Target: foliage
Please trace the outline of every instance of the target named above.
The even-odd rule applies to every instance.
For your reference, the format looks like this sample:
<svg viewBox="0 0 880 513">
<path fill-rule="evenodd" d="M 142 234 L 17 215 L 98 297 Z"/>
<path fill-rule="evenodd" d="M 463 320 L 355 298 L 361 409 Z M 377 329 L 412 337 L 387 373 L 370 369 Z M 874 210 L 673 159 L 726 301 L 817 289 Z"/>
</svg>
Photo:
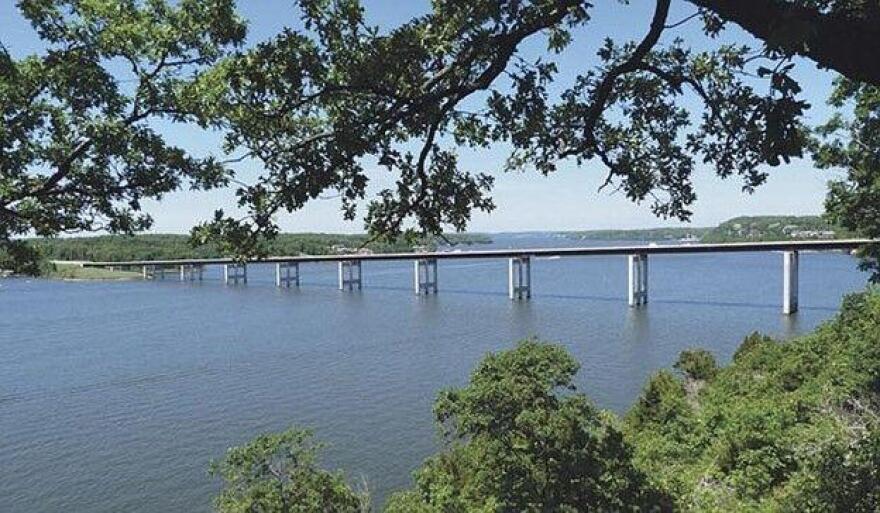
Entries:
<svg viewBox="0 0 880 513">
<path fill-rule="evenodd" d="M 839 109 L 851 106 L 852 112 L 849 118 L 840 112 L 816 131 L 822 139 L 814 151 L 816 163 L 823 167 L 842 168 L 846 170 L 846 178 L 831 181 L 826 202 L 827 215 L 831 220 L 867 238 L 880 239 L 880 87 L 864 85 L 841 79 L 837 81 L 834 93 L 830 100 L 831 105 Z M 862 250 L 863 260 L 862 267 L 873 271 L 873 281 L 880 281 L 880 245 L 876 244 Z"/>
<path fill-rule="evenodd" d="M 212 157 L 196 157 L 167 142 L 151 123 L 160 120 L 179 124 L 195 120 L 180 96 L 196 82 L 204 86 L 203 73 L 244 39 L 245 25 L 234 13 L 233 0 L 126 1 L 19 0 L 18 8 L 47 46 L 44 53 L 16 59 L 0 43 L 0 245 L 7 246 L 11 238 L 30 233 L 42 236 L 66 232 L 104 230 L 126 234 L 150 227 L 151 218 L 141 212 L 141 202 L 147 198 L 157 198 L 184 185 L 201 189 L 227 185 L 229 176 L 222 164 Z"/>
<path fill-rule="evenodd" d="M 612 416 L 594 408 L 583 394 L 578 394 L 572 380 L 579 366 L 566 351 L 558 346 L 526 340 L 514 349 L 487 356 L 473 373 L 467 387 L 442 391 L 435 405 L 435 415 L 443 430 L 447 444 L 445 449 L 427 461 L 415 476 L 415 489 L 395 495 L 386 510 L 390 512 L 505 511 L 531 512 L 552 511 L 638 511 L 658 503 L 659 499 L 644 486 L 644 477 L 630 465 L 630 452 Z"/>
<path fill-rule="evenodd" d="M 673 367 L 682 373 L 686 378 L 703 381 L 712 379 L 718 371 L 718 368 L 714 358 L 709 351 L 702 349 L 687 350 L 682 352 Z"/>
<path fill-rule="evenodd" d="M 224 485 L 214 504 L 218 513 L 315 513 L 356 513 L 369 510 L 369 501 L 366 495 L 353 492 L 340 474 L 327 472 L 318 468 L 316 464 L 316 453 L 320 447 L 314 443 L 309 432 L 295 429 L 291 429 L 282 433 L 262 435 L 243 446 L 230 449 L 222 460 L 212 463 L 211 473 L 223 479 Z"/>
<path fill-rule="evenodd" d="M 849 297 L 838 318 L 797 340 L 781 343 L 756 334 L 748 337 L 729 366 L 721 369 L 699 390 L 694 400 L 690 400 L 684 383 L 665 371 L 657 374 L 648 384 L 643 395 L 626 417 L 627 440 L 633 445 L 636 465 L 657 487 L 674 497 L 677 509 L 691 511 L 876 511 L 880 498 L 877 476 L 880 471 L 880 455 L 878 441 L 880 408 L 880 291 Z M 692 353 L 680 359 L 679 367 L 693 367 L 680 362 L 695 360 Z"/>
<path fill-rule="evenodd" d="M 41 274 L 41 262 L 42 256 L 37 248 L 27 242 L 19 240 L 14 240 L 4 245 L 0 245 L 0 270 L 7 270 L 11 271 L 15 274 L 35 276 Z"/>
<path fill-rule="evenodd" d="M 573 43 L 576 33 L 590 23 L 592 5 L 578 0 L 506 2 L 433 2 L 430 12 L 386 32 L 367 24 L 362 6 L 355 0 L 332 2 L 309 0 L 300 3 L 305 31 L 288 30 L 226 61 L 214 70 L 230 87 L 206 106 L 206 121 L 223 116 L 214 126 L 226 131 L 226 148 L 262 163 L 267 173 L 239 191 L 241 204 L 250 208 L 246 221 L 218 212 L 214 220 L 193 231 L 198 240 L 224 240 L 245 248 L 256 234 L 274 235 L 274 213 L 296 210 L 326 189 L 335 189 L 343 200 L 344 216 L 352 219 L 369 183 L 362 160 L 369 157 L 397 175 L 396 183 L 368 202 L 364 222 L 371 233 L 395 237 L 411 228 L 423 233 L 437 233 L 444 225 L 462 231 L 474 210 L 492 210 L 490 169 L 462 170 L 453 147 L 463 145 L 480 148 L 499 142 L 513 148 L 506 169 L 533 168 L 544 174 L 554 172 L 558 162 L 569 157 L 579 163 L 596 159 L 608 168 L 607 184 L 613 183 L 635 202 L 649 202 L 657 215 L 688 220 L 695 195 L 690 179 L 697 161 L 711 166 L 723 177 L 740 176 L 747 191 L 765 182 L 765 165 L 774 166 L 801 154 L 806 140 L 799 119 L 808 105 L 798 98 L 800 87 L 790 76 L 789 55 L 772 48 L 753 50 L 742 46 L 718 45 L 713 51 L 692 52 L 681 38 L 660 36 L 670 30 L 669 0 L 659 0 L 641 41 L 615 41 L 609 37 L 597 51 L 597 65 L 576 70 L 573 85 L 551 95 L 558 72 L 555 55 Z M 541 59 L 527 61 L 521 48 L 528 39 L 546 44 L 547 52 Z M 713 37 L 722 27 L 707 11 L 704 32 Z M 755 63 L 762 56 L 772 63 L 770 68 Z"/>
<path fill-rule="evenodd" d="M 876 42 L 878 13 L 869 2 L 795 0 L 734 2 L 689 0 L 699 10 L 681 22 L 669 19 L 670 0 L 656 0 L 643 37 L 634 41 L 605 38 L 593 61 L 571 71 L 573 82 L 561 85 L 557 54 L 579 43 L 580 34 L 602 28 L 591 25 L 592 4 L 578 0 L 432 2 L 429 11 L 387 31 L 370 25 L 359 0 L 301 0 L 297 5 L 303 24 L 242 50 L 246 27 L 234 11 L 233 0 L 196 1 L 20 0 L 18 6 L 48 47 L 44 53 L 16 59 L 0 45 L 0 97 L 4 119 L 0 135 L 0 245 L 22 234 L 53 235 L 61 232 L 104 229 L 127 233 L 147 228 L 152 220 L 141 211 L 141 202 L 183 187 L 206 188 L 235 184 L 244 219 L 221 210 L 191 233 L 196 243 L 213 243 L 222 254 L 261 255 L 277 233 L 277 214 L 295 211 L 331 190 L 341 198 L 344 218 L 353 219 L 365 201 L 364 220 L 368 232 L 395 240 L 402 235 L 464 231 L 473 210 L 492 210 L 493 169 L 462 169 L 455 147 L 482 148 L 499 142 L 512 150 L 504 170 L 531 168 L 548 175 L 566 158 L 580 164 L 594 159 L 607 169 L 606 181 L 635 202 L 646 202 L 658 216 L 688 220 L 695 197 L 691 174 L 699 163 L 713 168 L 720 177 L 739 177 L 746 192 L 764 183 L 768 168 L 802 155 L 807 144 L 800 84 L 792 78 L 792 56 L 801 54 L 862 84 L 880 84 L 875 57 L 865 46 Z M 228 160 L 194 156 L 168 143 L 155 126 L 164 122 L 183 123 L 221 133 Z M 738 24 L 763 42 L 761 49 L 713 42 L 730 21 Z M 373 198 L 366 198 L 369 162 L 393 172 L 396 182 Z M 704 51 L 695 51 L 678 28 L 690 19 L 702 24 Z M 231 165 L 250 159 L 266 171 L 248 182 L 234 176 Z M 534 41 L 548 50 L 537 60 L 528 55 Z"/>
<path fill-rule="evenodd" d="M 389 513 L 644 511 L 691 511 L 874 512 L 880 504 L 880 289 L 847 296 L 837 317 L 804 336 L 781 343 L 755 332 L 746 338 L 727 367 L 717 367 L 709 353 L 699 350 L 683 352 L 676 365 L 685 380 L 664 369 L 651 378 L 622 423 L 611 414 L 596 409 L 572 383 L 579 364 L 560 346 L 525 340 L 512 349 L 488 355 L 473 372 L 467 386 L 441 391 L 434 407 L 445 445 L 415 472 L 413 488 L 393 494 L 384 508 Z M 301 487 L 314 487 L 312 478 L 301 481 Z"/>
</svg>

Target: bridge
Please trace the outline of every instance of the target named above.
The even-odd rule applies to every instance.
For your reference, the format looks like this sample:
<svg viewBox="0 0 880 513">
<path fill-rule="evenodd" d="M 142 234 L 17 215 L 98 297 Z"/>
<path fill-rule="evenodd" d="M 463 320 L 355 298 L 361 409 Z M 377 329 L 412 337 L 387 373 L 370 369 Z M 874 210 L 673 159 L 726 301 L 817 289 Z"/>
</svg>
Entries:
<svg viewBox="0 0 880 513">
<path fill-rule="evenodd" d="M 275 284 L 280 287 L 300 286 L 300 265 L 307 263 L 334 262 L 338 263 L 338 285 L 340 290 L 362 289 L 363 284 L 362 266 L 363 262 L 407 260 L 413 262 L 413 286 L 416 294 L 438 293 L 438 261 L 462 259 L 508 259 L 508 290 L 510 299 L 529 299 L 532 291 L 531 260 L 538 257 L 582 257 L 616 255 L 626 256 L 628 260 L 628 277 L 627 288 L 629 305 L 635 307 L 646 305 L 648 301 L 648 255 L 759 252 L 783 252 L 783 312 L 790 315 L 798 310 L 798 271 L 799 253 L 806 251 L 850 251 L 879 241 L 864 239 L 841 240 L 751 242 L 741 243 L 618 246 L 559 248 L 509 249 L 405 253 L 278 256 L 244 261 L 227 258 L 122 261 L 114 262 L 79 262 L 84 267 L 125 268 L 142 268 L 144 279 L 165 279 L 169 273 L 183 281 L 202 279 L 205 265 L 222 265 L 224 283 L 229 284 L 247 283 L 247 267 L 249 263 L 275 264 Z"/>
</svg>

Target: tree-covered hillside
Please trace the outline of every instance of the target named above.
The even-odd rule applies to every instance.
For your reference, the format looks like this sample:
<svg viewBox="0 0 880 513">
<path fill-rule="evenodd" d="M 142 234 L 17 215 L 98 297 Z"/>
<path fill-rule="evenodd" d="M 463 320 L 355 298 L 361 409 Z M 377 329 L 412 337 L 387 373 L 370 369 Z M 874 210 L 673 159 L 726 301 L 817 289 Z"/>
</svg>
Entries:
<svg viewBox="0 0 880 513">
<path fill-rule="evenodd" d="M 527 340 L 512 349 L 485 357 L 466 386 L 441 391 L 433 409 L 445 444 L 415 472 L 413 487 L 392 496 L 385 508 L 386 513 L 555 512 L 617 511 L 756 512 L 875 512 L 880 510 L 880 290 L 848 296 L 839 315 L 810 334 L 783 343 L 758 334 L 747 336 L 728 366 L 719 368 L 710 353 L 700 350 L 684 351 L 672 371 L 661 370 L 647 383 L 639 400 L 623 419 L 595 407 L 574 382 L 579 365 L 562 346 Z M 329 511 L 355 513 L 370 510 L 366 494 L 352 490 L 341 473 L 329 473 L 315 464 L 314 445 L 307 435 L 295 430 L 263 437 L 230 452 L 213 467 L 225 484 L 215 506 L 220 513 L 251 511 Z"/>
<path fill-rule="evenodd" d="M 819 216 L 741 216 L 726 221 L 703 235 L 701 242 L 724 242 L 757 241 L 830 239 L 851 237 L 852 233 L 830 223 L 825 219 Z"/>
<path fill-rule="evenodd" d="M 641 398 L 626 417 L 625 432 L 634 449 L 634 463 L 660 491 L 674 497 L 678 511 L 804 511 L 875 512 L 880 510 L 880 295 L 876 291 L 847 298 L 838 317 L 812 333 L 788 342 L 778 342 L 756 333 L 746 338 L 728 367 L 717 369 L 703 351 L 684 352 L 676 365 L 681 376 L 663 370 L 649 381 Z"/>
<path fill-rule="evenodd" d="M 683 240 L 692 241 L 697 240 L 706 243 L 762 241 L 834 239 L 853 237 L 853 233 L 830 223 L 820 216 L 740 216 L 723 222 L 716 227 L 675 227 L 622 230 L 597 230 L 564 232 L 568 238 L 588 240 L 648 241 L 676 241 Z"/>
</svg>

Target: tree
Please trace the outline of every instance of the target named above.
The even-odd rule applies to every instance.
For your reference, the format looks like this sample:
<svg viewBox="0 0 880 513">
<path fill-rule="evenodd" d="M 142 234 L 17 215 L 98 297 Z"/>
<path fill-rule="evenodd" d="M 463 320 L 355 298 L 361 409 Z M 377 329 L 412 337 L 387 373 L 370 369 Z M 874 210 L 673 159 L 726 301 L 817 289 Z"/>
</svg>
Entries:
<svg viewBox="0 0 880 513">
<path fill-rule="evenodd" d="M 209 85 L 201 78 L 207 69 L 244 40 L 245 24 L 234 12 L 234 0 L 125 1 L 19 0 L 18 7 L 47 45 L 45 53 L 17 59 L 0 43 L 0 247 L 10 246 L 12 237 L 28 234 L 51 235 L 67 232 L 104 230 L 126 234 L 150 227 L 151 218 L 141 212 L 142 199 L 157 198 L 186 184 L 195 189 L 227 185 L 230 173 L 213 157 L 195 157 L 167 140 L 155 128 L 155 122 L 190 123 L 194 119 L 185 94 L 199 94 L 191 84 Z"/>
<path fill-rule="evenodd" d="M 436 234 L 445 226 L 463 230 L 473 210 L 494 209 L 489 193 L 493 179 L 488 173 L 460 169 L 453 146 L 483 147 L 500 142 L 513 148 L 506 169 L 532 168 L 550 174 L 562 159 L 599 160 L 608 168 L 607 185 L 615 183 L 632 201 L 649 201 L 656 215 L 688 219 L 695 196 L 690 179 L 697 160 L 713 166 L 721 177 L 740 176 L 747 191 L 766 180 L 764 164 L 775 165 L 801 154 L 806 140 L 799 120 L 807 105 L 797 97 L 801 87 L 789 77 L 791 55 L 773 46 L 754 51 L 742 46 L 719 46 L 715 51 L 693 52 L 679 39 L 661 44 L 660 36 L 676 24 L 668 20 L 670 0 L 659 0 L 642 41 L 618 43 L 609 38 L 598 51 L 598 66 L 577 71 L 573 85 L 555 97 L 548 90 L 559 74 L 552 55 L 573 43 L 573 33 L 590 23 L 590 4 L 576 0 L 509 2 L 433 2 L 431 12 L 385 33 L 366 25 L 363 10 L 357 0 L 328 1 L 301 1 L 305 31 L 289 30 L 233 58 L 216 70 L 231 85 L 218 103 L 221 112 L 234 113 L 216 126 L 227 131 L 227 147 L 261 162 L 268 171 L 257 182 L 239 190 L 242 205 L 250 207 L 250 219 L 242 223 L 218 211 L 215 220 L 194 232 L 200 240 L 219 238 L 246 240 L 249 233 L 273 234 L 275 213 L 296 210 L 327 189 L 336 189 L 343 199 L 344 216 L 354 219 L 356 203 L 365 197 L 368 179 L 362 161 L 369 156 L 398 176 L 394 187 L 381 191 L 368 205 L 364 222 L 371 233 L 395 237 L 408 228 Z M 544 40 L 549 52 L 538 60 L 527 60 L 521 47 L 529 39 Z M 717 35 L 723 23 L 709 11 L 701 9 L 706 35 Z M 680 105 L 686 97 L 703 106 L 692 113 Z M 761 78 L 742 78 L 750 69 Z"/>
<path fill-rule="evenodd" d="M 442 391 L 435 405 L 435 415 L 447 442 L 445 449 L 427 461 L 415 476 L 415 489 L 397 494 L 389 502 L 387 512 L 479 512 L 514 511 L 520 512 L 649 511 L 662 505 L 661 498 L 645 486 L 645 478 L 630 465 L 631 452 L 610 414 L 597 410 L 584 395 L 577 392 L 572 380 L 579 367 L 569 353 L 559 346 L 528 340 L 518 344 L 516 348 L 487 356 L 473 373 L 467 387 Z"/>
<path fill-rule="evenodd" d="M 244 220 L 222 211 L 193 231 L 195 242 L 218 241 L 222 250 L 244 255 L 261 253 L 260 239 L 277 234 L 276 215 L 297 210 L 329 190 L 342 197 L 344 218 L 356 219 L 358 204 L 366 201 L 365 226 L 371 233 L 392 238 L 411 231 L 437 235 L 445 228 L 464 230 L 474 210 L 492 211 L 490 169 L 461 169 L 455 147 L 504 144 L 512 150 L 504 169 L 532 169 L 548 175 L 564 160 L 600 162 L 608 170 L 605 185 L 621 189 L 631 201 L 647 202 L 657 215 L 687 220 L 696 197 L 690 178 L 699 162 L 723 177 L 738 177 L 747 192 L 763 184 L 768 168 L 804 154 L 808 140 L 802 117 L 809 106 L 798 97 L 802 87 L 790 76 L 795 55 L 809 58 L 858 84 L 879 85 L 880 73 L 873 53 L 880 24 L 877 3 L 848 0 L 688 0 L 696 12 L 683 20 L 669 20 L 671 0 L 656 0 L 642 39 L 617 41 L 610 32 L 594 62 L 569 71 L 573 82 L 564 85 L 554 54 L 579 43 L 578 34 L 603 28 L 591 25 L 592 4 L 582 0 L 434 1 L 429 12 L 387 31 L 368 25 L 358 0 L 300 0 L 303 30 L 288 29 L 252 48 L 226 53 L 243 39 L 243 27 L 232 11 L 231 1 L 165 3 L 22 0 L 18 5 L 53 49 L 46 56 L 19 60 L 4 56 L 4 183 L 0 195 L 5 235 L 97 228 L 101 216 L 111 230 L 132 231 L 149 225 L 140 212 L 140 198 L 159 196 L 188 180 L 198 187 L 225 185 L 231 172 L 214 158 L 194 158 L 165 144 L 145 123 L 154 116 L 223 131 L 229 163 L 252 158 L 266 171 L 250 183 L 235 182 Z M 376 162 L 394 174 L 396 184 L 367 199 L 366 162 Z M 728 23 L 736 23 L 764 43 L 760 48 L 712 43 Z M 130 63 L 140 86 L 124 95 L 104 64 L 115 57 Z M 686 22 L 702 23 L 703 39 L 685 42 L 676 31 Z M 548 51 L 539 58 L 529 57 L 528 42 L 544 44 Z M 83 59 L 86 72 L 72 75 L 70 61 Z M 712 49 L 694 52 L 694 42 Z"/>
<path fill-rule="evenodd" d="M 706 353 L 685 351 L 676 366 L 686 375 L 683 381 L 665 369 L 657 373 L 645 387 L 641 397 L 625 416 L 624 427 L 625 439 L 633 448 L 634 466 L 647 476 L 652 486 L 672 496 L 676 510 L 700 512 L 729 511 L 858 512 L 876 511 L 880 502 L 880 395 L 880 349 L 876 343 L 880 334 L 880 292 L 872 291 L 847 297 L 838 316 L 810 333 L 782 343 L 754 333 L 747 337 L 728 366 L 716 369 Z M 692 387 L 696 369 L 705 378 L 700 387 Z"/>
<path fill-rule="evenodd" d="M 720 368 L 706 351 L 684 351 L 676 364 L 683 377 L 663 369 L 650 379 L 623 421 L 594 407 L 573 383 L 579 365 L 563 347 L 531 340 L 520 342 L 516 347 L 485 356 L 464 387 L 441 391 L 434 405 L 435 416 L 443 436 L 443 446 L 415 472 L 413 488 L 393 494 L 385 508 L 386 513 L 652 511 L 740 511 L 871 512 L 880 506 L 880 345 L 880 289 L 847 296 L 837 317 L 810 333 L 782 342 L 754 333 L 745 338 L 729 365 Z M 224 487 L 214 504 L 220 512 L 366 511 L 365 496 L 352 491 L 341 475 L 319 469 L 315 462 L 315 446 L 307 432 L 292 430 L 278 435 L 264 435 L 240 448 L 232 449 L 212 471 L 224 479 Z"/>
<path fill-rule="evenodd" d="M 842 168 L 846 170 L 846 177 L 831 182 L 826 202 L 826 211 L 831 220 L 848 229 L 874 239 L 880 239 L 880 87 L 861 84 L 845 79 L 837 81 L 834 93 L 830 99 L 830 104 L 840 110 L 850 105 L 852 112 L 850 117 L 839 111 L 830 121 L 817 129 L 822 140 L 815 146 L 816 163 L 827 168 Z M 873 270 L 872 281 L 880 281 L 880 245 L 875 244 L 864 249 L 862 267 L 867 270 Z"/>
<path fill-rule="evenodd" d="M 880 6 L 876 2 L 847 0 L 741 0 L 734 2 L 723 0 L 687 0 L 716 17 L 720 21 L 729 21 L 737 24 L 773 49 L 787 55 L 799 55 L 815 61 L 819 66 L 836 71 L 850 80 L 880 86 L 880 65 L 873 50 L 880 39 Z"/>
<path fill-rule="evenodd" d="M 243 446 L 230 449 L 224 458 L 211 466 L 211 474 L 223 478 L 224 485 L 214 504 L 218 513 L 356 513 L 369 511 L 368 495 L 354 492 L 340 474 L 328 472 L 316 467 L 316 453 L 321 447 L 313 442 L 310 432 L 291 428 L 283 433 L 262 435 Z"/>
</svg>

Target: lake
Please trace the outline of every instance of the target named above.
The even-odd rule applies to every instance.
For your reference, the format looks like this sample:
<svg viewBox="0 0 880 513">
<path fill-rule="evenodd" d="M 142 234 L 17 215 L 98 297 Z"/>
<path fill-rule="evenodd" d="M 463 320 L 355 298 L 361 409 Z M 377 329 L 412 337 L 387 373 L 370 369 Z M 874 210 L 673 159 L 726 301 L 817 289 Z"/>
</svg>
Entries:
<svg viewBox="0 0 880 513">
<path fill-rule="evenodd" d="M 0 280 L 0 510 L 7 512 L 208 512 L 220 483 L 206 475 L 209 461 L 260 433 L 298 425 L 312 428 L 329 447 L 322 458 L 327 467 L 344 469 L 353 483 L 366 482 L 377 505 L 392 491 L 410 485 L 410 474 L 438 445 L 430 409 L 437 391 L 445 387 L 462 385 L 482 356 L 531 336 L 564 344 L 581 363 L 578 384 L 599 406 L 623 413 L 636 399 L 645 380 L 656 370 L 670 366 L 683 348 L 705 347 L 725 363 L 748 333 L 757 330 L 782 338 L 808 331 L 835 314 L 842 295 L 865 287 L 867 275 L 856 270 L 856 259 L 840 253 L 804 253 L 800 260 L 800 313 L 782 316 L 782 257 L 778 252 L 650 257 L 650 305 L 635 310 L 626 304 L 626 257 L 534 259 L 532 265 L 533 299 L 519 302 L 508 300 L 506 260 L 440 261 L 438 296 L 418 297 L 412 293 L 412 262 L 365 262 L 363 291 L 337 291 L 335 264 L 302 264 L 302 288 L 275 289 L 273 266 L 251 265 L 247 286 L 224 286 L 220 267 L 207 268 L 204 282 L 70 282 L 18 279 Z M 494 235 L 493 247 L 553 247 L 602 244 L 532 234 Z"/>
</svg>

